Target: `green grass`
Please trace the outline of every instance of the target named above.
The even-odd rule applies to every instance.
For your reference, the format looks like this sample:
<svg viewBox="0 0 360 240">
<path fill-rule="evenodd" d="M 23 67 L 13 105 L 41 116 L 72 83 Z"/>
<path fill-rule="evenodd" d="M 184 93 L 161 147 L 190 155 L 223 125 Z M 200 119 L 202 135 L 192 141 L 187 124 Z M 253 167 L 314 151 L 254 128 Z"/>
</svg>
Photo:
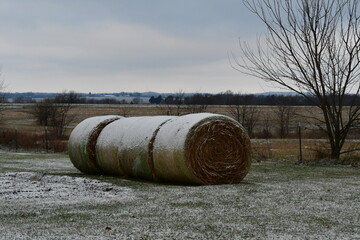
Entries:
<svg viewBox="0 0 360 240">
<path fill-rule="evenodd" d="M 2 187 L 0 191 L 0 239 L 14 239 L 18 238 L 29 239 L 292 239 L 360 239 L 360 169 L 347 166 L 318 166 L 296 165 L 291 162 L 277 162 L 273 161 L 254 163 L 249 174 L 240 184 L 207 186 L 186 186 L 129 180 L 106 176 L 90 176 L 79 173 L 73 166 L 66 155 L 58 154 L 21 154 L 0 152 L 0 182 Z M 19 189 L 21 195 L 10 194 L 14 187 Z M 29 172 L 22 175 L 15 175 L 23 172 Z"/>
</svg>

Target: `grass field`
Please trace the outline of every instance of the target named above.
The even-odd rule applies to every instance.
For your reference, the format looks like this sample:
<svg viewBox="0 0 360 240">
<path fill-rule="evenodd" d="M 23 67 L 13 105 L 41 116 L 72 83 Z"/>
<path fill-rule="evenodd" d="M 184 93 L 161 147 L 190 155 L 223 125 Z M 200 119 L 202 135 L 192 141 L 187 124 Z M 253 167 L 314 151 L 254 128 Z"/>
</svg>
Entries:
<svg viewBox="0 0 360 240">
<path fill-rule="evenodd" d="M 296 161 L 299 155 L 299 144 L 297 138 L 297 127 L 299 122 L 304 123 L 303 135 L 303 157 L 305 161 L 312 161 L 321 159 L 327 157 L 320 154 L 327 146 L 324 136 L 319 136 L 317 131 L 314 130 L 311 124 L 304 124 L 308 121 L 299 115 L 305 116 L 310 113 L 320 116 L 319 109 L 312 107 L 294 107 L 296 117 L 292 118 L 290 124 L 290 136 L 286 139 L 280 139 L 276 138 L 276 106 L 257 106 L 259 110 L 260 116 L 256 126 L 258 133 L 264 126 L 264 121 L 266 116 L 270 117 L 270 121 L 274 138 L 264 139 L 257 137 L 252 139 L 253 152 L 255 159 L 286 159 Z M 170 106 L 162 105 L 112 104 L 81 104 L 73 106 L 69 114 L 76 116 L 75 119 L 67 128 L 65 140 L 76 125 L 85 118 L 102 115 L 113 114 L 131 117 L 132 116 L 143 116 L 166 115 Z M 37 125 L 36 120 L 31 113 L 34 104 L 5 104 L 3 110 L 0 125 L 0 130 L 10 129 L 18 131 L 19 133 L 24 132 L 39 134 L 44 132 L 44 128 Z M 360 149 L 359 130 L 353 130 L 354 135 L 345 143 L 343 150 L 346 151 L 354 149 Z M 346 164 L 352 164 L 359 165 L 360 159 L 360 151 L 356 150 L 343 155 L 341 160 Z M 232 106 L 219 106 L 209 105 L 206 110 L 208 112 L 228 115 Z M 40 140 L 39 146 L 45 145 Z M 26 140 L 25 144 L 29 144 Z"/>
<path fill-rule="evenodd" d="M 74 168 L 66 155 L 60 154 L 44 154 L 0 152 L 0 239 L 360 239 L 360 169 L 347 166 L 319 166 L 297 165 L 289 161 L 266 161 L 253 164 L 252 169 L 242 183 L 234 185 L 196 186 L 167 185 L 154 183 L 128 180 L 104 176 L 90 176 L 81 174 Z"/>
</svg>

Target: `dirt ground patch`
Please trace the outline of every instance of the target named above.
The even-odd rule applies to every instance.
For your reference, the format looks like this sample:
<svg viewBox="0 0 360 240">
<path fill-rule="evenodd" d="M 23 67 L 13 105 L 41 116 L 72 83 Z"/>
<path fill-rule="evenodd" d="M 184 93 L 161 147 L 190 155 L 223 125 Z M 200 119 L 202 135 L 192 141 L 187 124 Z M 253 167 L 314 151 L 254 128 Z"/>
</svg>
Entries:
<svg viewBox="0 0 360 240">
<path fill-rule="evenodd" d="M 347 166 L 314 166 L 296 165 L 290 162 L 279 162 L 271 161 L 254 163 L 251 171 L 242 183 L 233 185 L 193 186 L 170 185 L 136 181 L 105 176 L 92 176 L 81 174 L 74 168 L 66 155 L 58 154 L 37 154 L 0 152 L 0 233 L 0 239 L 356 239 L 360 238 L 360 169 Z"/>
</svg>

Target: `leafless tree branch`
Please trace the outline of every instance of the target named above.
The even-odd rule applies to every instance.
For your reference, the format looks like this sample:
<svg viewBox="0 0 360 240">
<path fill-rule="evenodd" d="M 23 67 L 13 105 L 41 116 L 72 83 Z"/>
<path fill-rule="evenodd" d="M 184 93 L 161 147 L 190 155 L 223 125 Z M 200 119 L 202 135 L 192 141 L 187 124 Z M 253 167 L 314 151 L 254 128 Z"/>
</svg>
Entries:
<svg viewBox="0 0 360 240">
<path fill-rule="evenodd" d="M 234 69 L 244 73 L 279 85 L 302 95 L 321 109 L 323 115 L 324 125 L 331 147 L 331 157 L 338 159 L 348 133 L 359 119 L 360 113 L 359 95 L 360 91 L 360 31 L 359 0 L 320 0 L 316 1 L 308 0 L 244 0 L 244 5 L 263 22 L 267 28 L 267 34 L 264 40 L 259 39 L 256 47 L 251 47 L 247 42 L 239 41 L 242 56 L 238 57 L 234 53 L 229 54 L 231 65 Z M 351 96 L 352 100 L 345 103 L 345 96 Z M 348 106 L 345 111 L 344 106 Z"/>
</svg>

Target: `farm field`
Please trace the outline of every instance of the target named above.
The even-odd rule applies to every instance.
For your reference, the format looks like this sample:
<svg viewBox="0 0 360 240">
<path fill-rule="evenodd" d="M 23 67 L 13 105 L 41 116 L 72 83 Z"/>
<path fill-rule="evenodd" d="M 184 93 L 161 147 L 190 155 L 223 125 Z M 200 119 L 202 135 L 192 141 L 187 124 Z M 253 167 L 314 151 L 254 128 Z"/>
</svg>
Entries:
<svg viewBox="0 0 360 240">
<path fill-rule="evenodd" d="M 259 113 L 259 118 L 256 124 L 255 132 L 260 133 L 264 128 L 267 123 L 271 128 L 272 138 L 265 139 L 260 135 L 256 136 L 252 139 L 253 153 L 254 158 L 259 160 L 274 159 L 285 159 L 297 161 L 299 157 L 299 142 L 297 138 L 297 126 L 300 121 L 302 125 L 303 143 L 302 153 L 304 161 L 312 161 L 322 158 L 320 149 L 323 149 L 326 142 L 323 135 L 315 130 L 311 121 L 304 116 L 309 115 L 318 117 L 322 115 L 317 108 L 311 107 L 293 107 L 295 114 L 291 119 L 289 126 L 289 137 L 282 139 L 277 138 L 276 134 L 277 130 L 276 115 L 276 106 L 257 106 Z M 115 104 L 111 105 L 107 104 L 79 104 L 73 106 L 69 114 L 75 116 L 74 120 L 67 128 L 66 135 L 64 140 L 65 142 L 73 128 L 81 121 L 86 118 L 94 116 L 111 114 L 129 117 L 134 116 L 143 116 L 166 115 L 170 112 L 174 113 L 176 106 L 159 105 Z M 5 130 L 7 129 L 19 132 L 38 133 L 40 134 L 44 132 L 44 128 L 37 125 L 35 117 L 31 113 L 34 104 L 4 104 L 4 108 L 2 114 L 2 120 L 0 124 L 0 129 Z M 351 131 L 352 137 L 345 144 L 345 149 L 360 149 L 360 134 L 359 130 Z M 209 105 L 205 111 L 230 116 L 231 106 L 227 106 Z M 360 151 L 355 151 L 344 155 L 346 163 L 358 165 L 360 158 Z M 187 109 L 184 107 L 180 113 L 186 113 Z M 66 142 L 62 143 L 66 148 Z"/>
<path fill-rule="evenodd" d="M 80 173 L 72 165 L 67 155 L 63 154 L 17 153 L 1 151 L 0 156 L 0 233 L 0 239 L 360 239 L 360 169 L 347 166 L 321 166 L 297 165 L 289 161 L 266 161 L 253 163 L 252 169 L 242 183 L 233 185 L 193 186 L 170 185 L 129 180 L 106 176 L 91 176 Z"/>
<path fill-rule="evenodd" d="M 75 114 L 76 118 L 73 124 L 75 124 L 86 118 L 93 116 L 101 115 L 114 114 L 124 116 L 147 116 L 175 114 L 177 106 L 173 105 L 169 105 L 131 104 L 74 104 L 69 114 Z M 34 104 L 6 103 L 2 104 L 3 108 L 3 118 L 2 125 L 12 123 L 19 126 L 31 125 L 35 125 L 35 119 L 31 112 Z M 232 107 L 227 105 L 208 105 L 204 111 L 218 114 L 222 114 L 230 116 L 230 111 Z M 274 114 L 275 106 L 255 106 L 259 109 L 260 117 L 259 121 L 262 122 L 265 115 L 269 113 L 272 119 L 275 117 Z M 294 109 L 299 113 L 303 114 L 320 115 L 320 111 L 313 107 L 301 106 L 295 106 Z M 189 113 L 189 109 L 184 104 L 179 111 L 182 114 Z M 292 121 L 297 124 L 300 119 L 298 118 L 293 118 Z"/>
</svg>

